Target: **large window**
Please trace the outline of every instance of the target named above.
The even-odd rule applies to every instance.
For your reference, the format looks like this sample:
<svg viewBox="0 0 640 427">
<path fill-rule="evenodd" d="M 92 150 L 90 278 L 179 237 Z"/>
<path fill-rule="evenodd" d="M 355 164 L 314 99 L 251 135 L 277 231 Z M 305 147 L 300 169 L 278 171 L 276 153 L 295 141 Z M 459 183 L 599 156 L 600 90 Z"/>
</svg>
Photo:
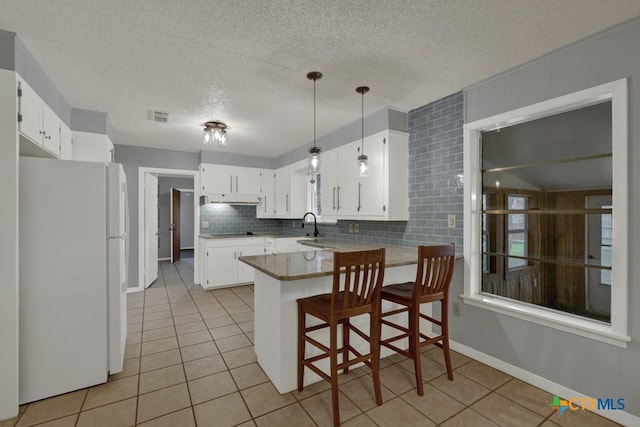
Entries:
<svg viewBox="0 0 640 427">
<path fill-rule="evenodd" d="M 627 342 L 627 211 L 627 154 L 626 81 L 622 80 L 465 125 L 465 194 L 465 256 L 469 267 L 465 274 L 465 302 L 622 346 Z"/>
</svg>

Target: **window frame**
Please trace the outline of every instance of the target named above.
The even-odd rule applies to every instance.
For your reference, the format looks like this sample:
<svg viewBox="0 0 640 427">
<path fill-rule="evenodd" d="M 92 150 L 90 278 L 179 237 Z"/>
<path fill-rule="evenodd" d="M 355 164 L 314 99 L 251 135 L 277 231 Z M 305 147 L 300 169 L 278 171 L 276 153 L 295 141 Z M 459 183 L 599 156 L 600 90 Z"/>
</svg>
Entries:
<svg viewBox="0 0 640 427">
<path fill-rule="evenodd" d="M 464 292 L 461 296 L 464 303 L 553 328 L 625 348 L 631 339 L 628 335 L 628 209 L 628 82 L 625 78 L 465 124 L 464 129 Z M 612 217 L 614 246 L 612 256 L 611 323 L 606 323 L 560 311 L 487 294 L 482 292 L 482 198 L 481 133 L 577 109 L 605 101 L 612 101 L 612 150 L 613 174 L 612 197 L 613 213 Z"/>
</svg>

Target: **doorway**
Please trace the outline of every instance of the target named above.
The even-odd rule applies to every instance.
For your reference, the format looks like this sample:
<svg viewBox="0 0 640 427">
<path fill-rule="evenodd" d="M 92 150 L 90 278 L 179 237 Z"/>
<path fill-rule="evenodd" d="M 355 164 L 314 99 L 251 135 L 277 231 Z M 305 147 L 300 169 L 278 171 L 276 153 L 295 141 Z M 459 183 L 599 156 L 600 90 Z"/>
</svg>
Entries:
<svg viewBox="0 0 640 427">
<path fill-rule="evenodd" d="M 199 224 L 199 210 L 197 204 L 199 200 L 199 192 L 192 189 L 198 189 L 200 177 L 197 170 L 183 170 L 159 168 L 139 167 L 138 172 L 138 266 L 138 288 L 131 288 L 131 291 L 143 290 L 152 284 L 158 277 L 158 261 L 171 259 L 170 201 L 170 191 L 172 187 L 191 191 L 191 196 L 188 203 L 193 204 L 192 225 Z M 199 283 L 198 258 L 199 254 L 197 228 L 193 226 L 190 234 L 193 238 L 194 283 Z M 165 180 L 169 182 L 165 197 L 163 191 Z M 170 179 L 179 180 L 179 184 L 171 184 Z M 164 222 L 166 212 L 166 225 Z"/>
<path fill-rule="evenodd" d="M 179 189 L 171 188 L 169 194 L 170 199 L 169 218 L 170 246 L 170 260 L 172 264 L 184 256 L 188 258 L 193 258 L 194 242 L 194 209 L 195 207 L 193 199 L 195 190 L 182 188 Z"/>
</svg>

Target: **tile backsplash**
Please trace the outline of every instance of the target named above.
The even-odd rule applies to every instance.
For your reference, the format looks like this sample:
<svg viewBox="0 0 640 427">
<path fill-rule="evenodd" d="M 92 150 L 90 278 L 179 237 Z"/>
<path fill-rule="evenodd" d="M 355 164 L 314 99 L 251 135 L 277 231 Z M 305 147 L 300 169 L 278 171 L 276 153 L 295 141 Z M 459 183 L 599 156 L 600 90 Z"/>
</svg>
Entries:
<svg viewBox="0 0 640 427">
<path fill-rule="evenodd" d="M 282 227 L 281 220 L 273 219 L 256 219 L 256 206 L 235 205 L 221 204 L 205 204 L 200 207 L 200 234 L 245 234 L 246 232 L 279 233 Z M 206 222 L 208 223 L 208 227 L 201 227 Z"/>
</svg>

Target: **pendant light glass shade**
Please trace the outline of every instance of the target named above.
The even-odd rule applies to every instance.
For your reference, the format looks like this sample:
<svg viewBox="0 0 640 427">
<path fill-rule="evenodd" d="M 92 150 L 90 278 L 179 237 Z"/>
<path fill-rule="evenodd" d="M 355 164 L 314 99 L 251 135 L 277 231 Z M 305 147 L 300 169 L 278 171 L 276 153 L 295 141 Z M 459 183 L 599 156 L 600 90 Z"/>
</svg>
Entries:
<svg viewBox="0 0 640 427">
<path fill-rule="evenodd" d="M 358 176 L 361 177 L 367 177 L 368 175 L 368 156 L 367 156 L 363 154 L 359 156 L 358 157 L 359 172 Z"/>
<path fill-rule="evenodd" d="M 356 92 L 361 94 L 362 98 L 361 111 L 362 112 L 361 119 L 361 143 L 360 154 L 357 159 L 359 171 L 358 176 L 361 177 L 367 177 L 369 172 L 368 161 L 368 156 L 364 152 L 364 94 L 371 90 L 366 86 L 363 86 L 356 88 Z"/>
<path fill-rule="evenodd" d="M 320 154 L 322 150 L 321 147 L 316 147 L 316 81 L 322 78 L 322 74 L 317 71 L 312 71 L 307 74 L 307 79 L 313 80 L 314 84 L 313 89 L 314 96 L 313 101 L 314 105 L 313 114 L 313 132 L 314 138 L 313 147 L 308 148 L 309 156 L 309 170 L 312 175 L 320 172 Z M 313 181 L 313 175 L 312 178 Z"/>
</svg>

